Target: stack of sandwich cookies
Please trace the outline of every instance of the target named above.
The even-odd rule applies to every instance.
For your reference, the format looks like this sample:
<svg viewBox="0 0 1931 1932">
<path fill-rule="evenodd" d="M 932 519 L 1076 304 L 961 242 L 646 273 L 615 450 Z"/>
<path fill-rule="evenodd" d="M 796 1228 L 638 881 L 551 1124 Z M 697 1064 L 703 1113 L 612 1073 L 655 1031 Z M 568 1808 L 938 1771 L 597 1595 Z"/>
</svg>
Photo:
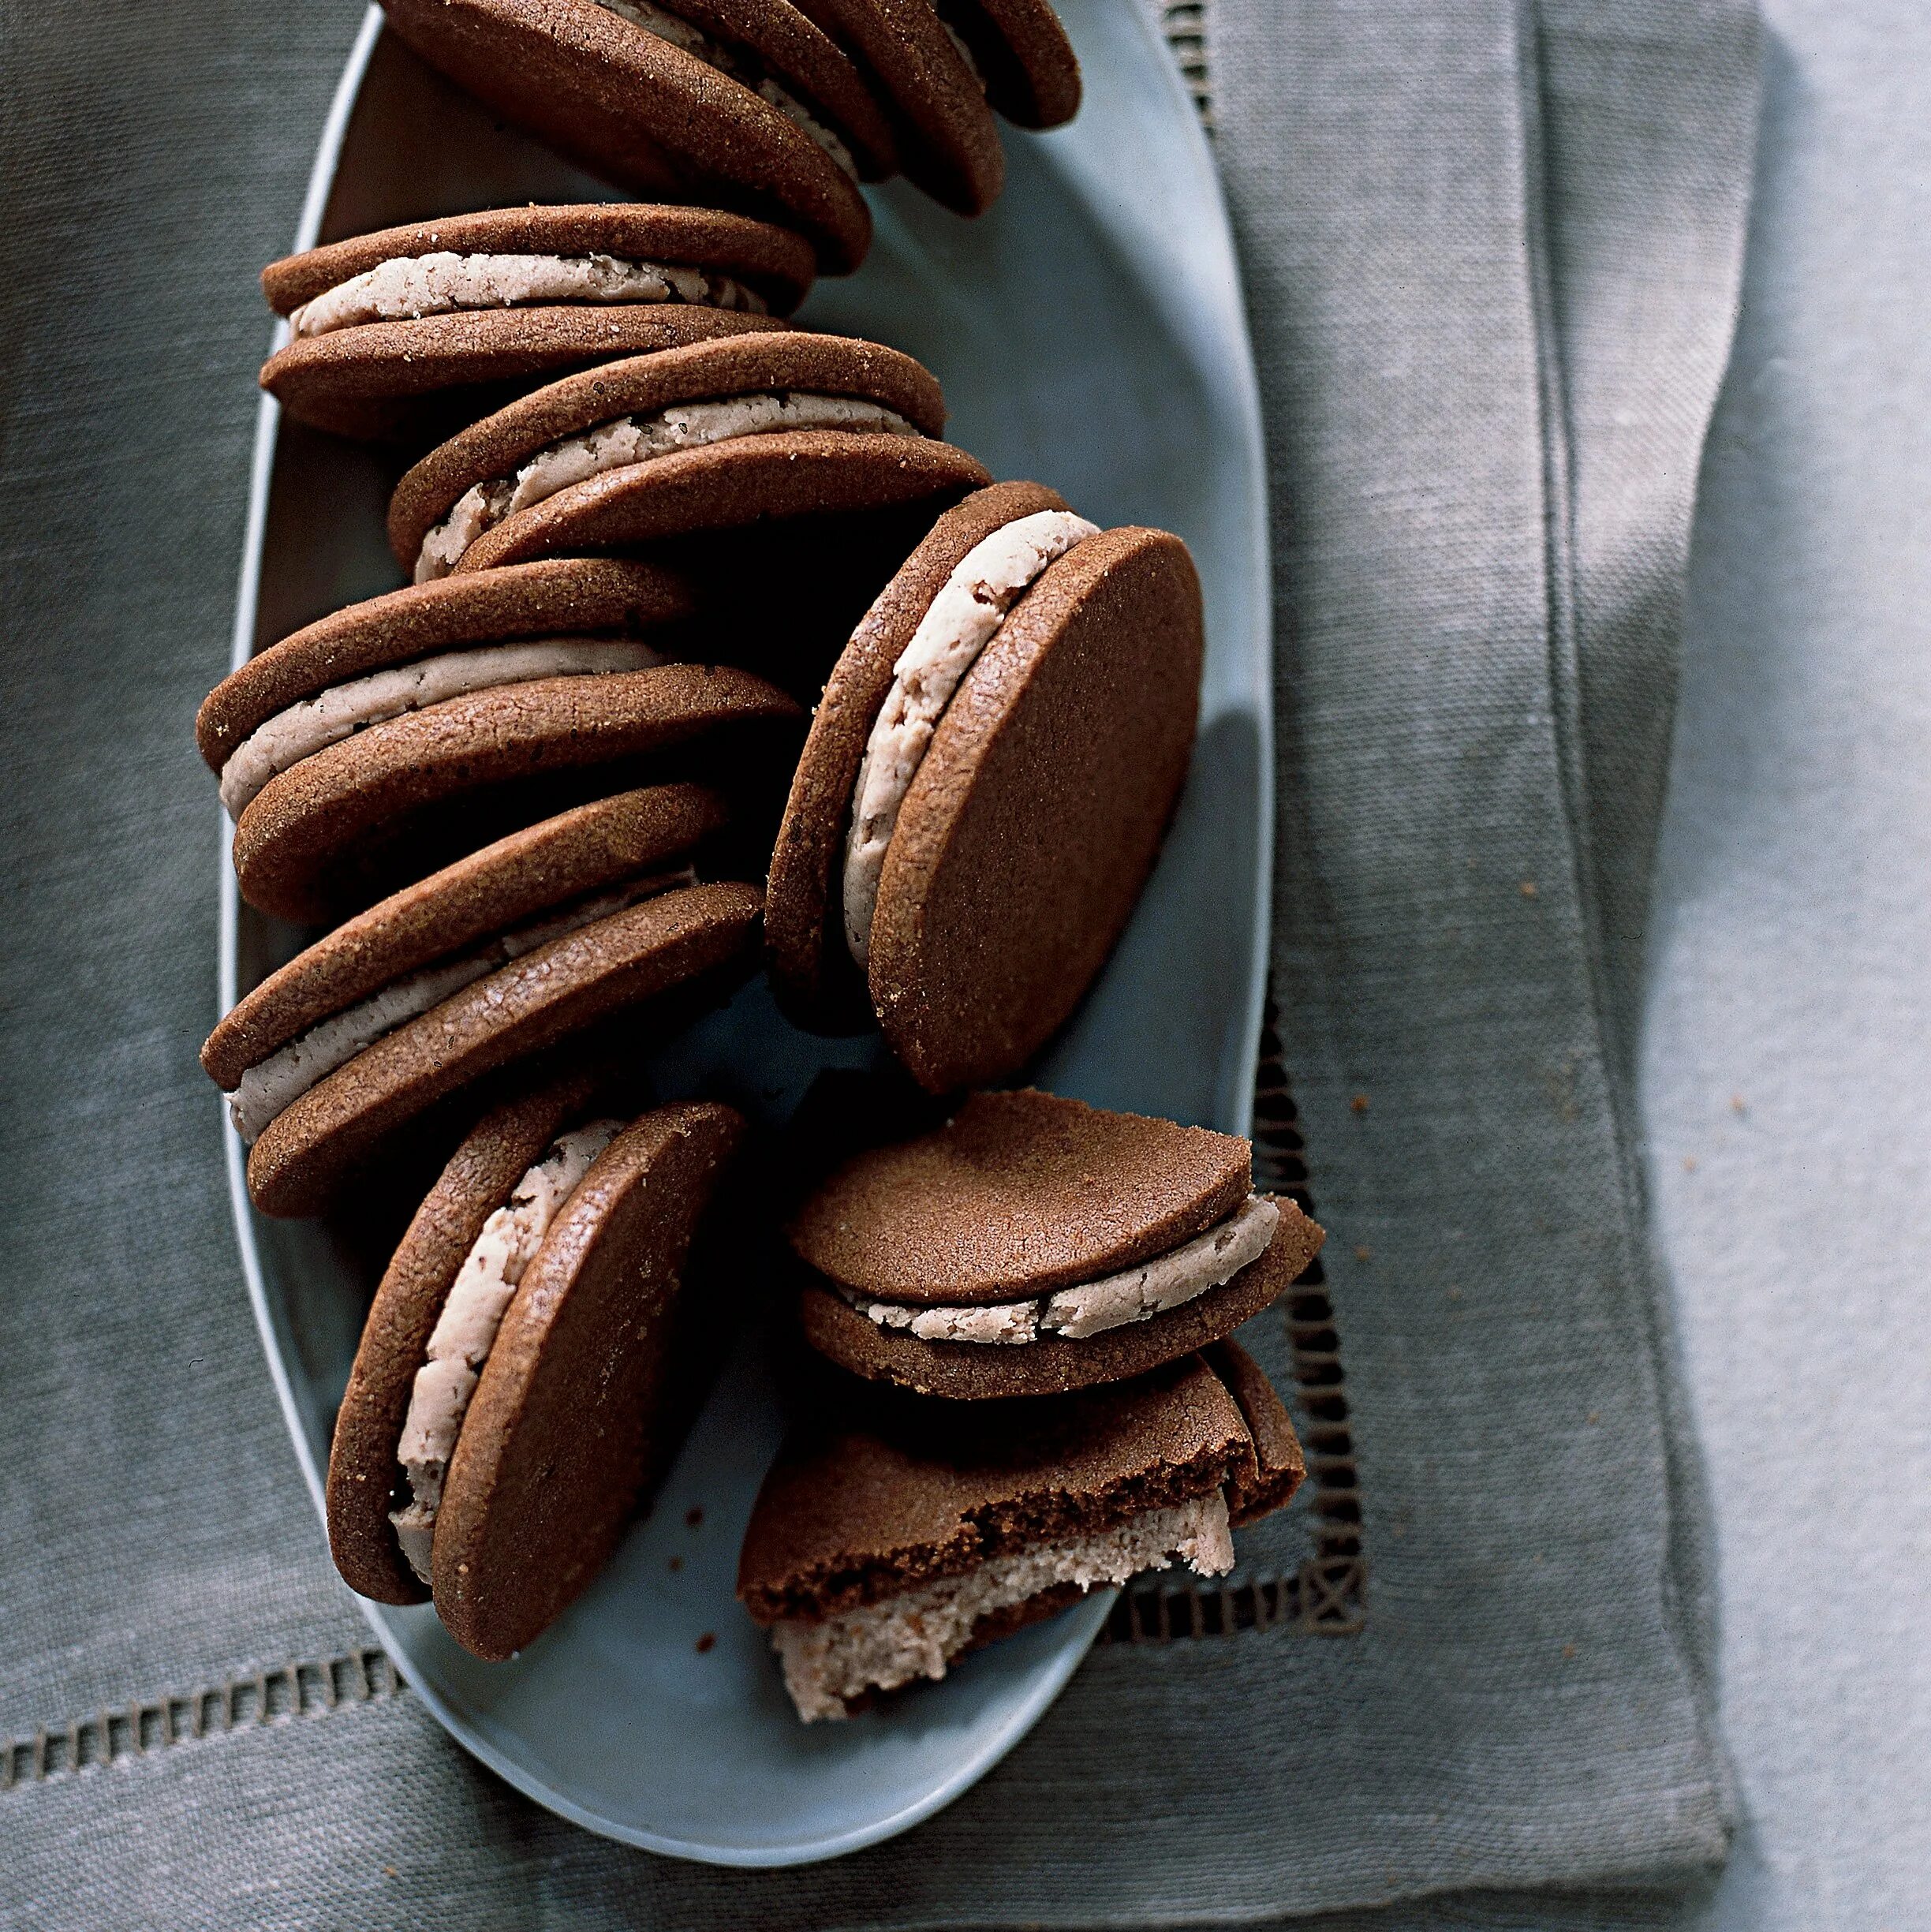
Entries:
<svg viewBox="0 0 1931 1932">
<path fill-rule="evenodd" d="M 1077 1101 L 1027 1091 L 974 1094 L 943 1127 L 906 1142 L 864 1151 L 843 1163 L 812 1192 L 788 1224 L 787 1243 L 808 1273 L 799 1298 L 803 1335 L 814 1348 L 854 1374 L 961 1401 L 1043 1395 L 1125 1379 L 1223 1340 L 1283 1292 L 1318 1252 L 1324 1232 L 1291 1201 L 1253 1193 L 1250 1144 L 1234 1136 L 1089 1107 Z"/>
<path fill-rule="evenodd" d="M 927 1089 L 937 1093 L 1006 1078 L 1024 1065 L 1068 1017 L 1105 961 L 1149 873 L 1191 758 L 1204 643 L 1199 583 L 1184 544 L 1150 529 L 1099 530 L 1041 485 L 1014 482 L 977 491 L 941 515 L 862 620 L 828 679 L 794 780 L 769 876 L 768 941 L 772 978 L 787 1012 L 808 1027 L 841 1031 L 869 1005 L 897 1056 Z"/>
<path fill-rule="evenodd" d="M 598 363 L 725 334 L 778 329 L 809 289 L 816 269 L 812 249 L 789 230 L 719 211 L 652 205 L 581 204 L 516 207 L 463 215 L 335 242 L 271 264 L 261 278 L 270 305 L 288 321 L 291 340 L 262 369 L 261 383 L 297 420 L 354 436 L 388 436 L 465 409 L 471 417 L 502 401 L 504 385 L 528 387 Z"/>
<path fill-rule="evenodd" d="M 803 1720 L 835 1719 L 918 1678 L 938 1679 L 963 1654 L 1053 1613 L 1089 1590 L 1179 1561 L 1208 1577 L 1226 1573 L 1234 1562 L 1229 1530 L 1283 1504 L 1301 1482 L 1305 1467 L 1290 1423 L 1264 1375 L 1231 1343 L 1115 1388 L 970 1409 L 905 1399 L 834 1401 L 790 1440 L 760 1491 L 741 1551 L 738 1594 L 756 1621 L 769 1629 L 794 1706 Z"/>
<path fill-rule="evenodd" d="M 604 365 L 540 389 L 462 432 L 424 458 L 401 479 L 391 502 L 388 533 L 397 559 L 416 581 L 547 556 L 656 543 L 784 518 L 846 515 L 928 501 L 936 511 L 988 479 L 977 461 L 938 439 L 946 415 L 938 382 L 913 358 L 867 342 L 793 332 L 718 339 Z"/>
<path fill-rule="evenodd" d="M 857 183 L 904 171 L 945 206 L 970 217 L 988 208 L 1003 186 L 1003 159 L 992 110 L 1029 129 L 1060 125 L 1078 110 L 1081 88 L 1077 59 L 1048 0 L 384 0 L 394 28 L 428 61 L 491 106 L 618 185 L 725 206 L 781 222 L 809 237 L 826 268 L 840 273 L 857 267 L 870 243 L 870 219 Z"/>
<path fill-rule="evenodd" d="M 263 1212 L 282 1216 L 316 1212 L 372 1149 L 446 1099 L 506 1067 L 563 1046 L 618 1016 L 664 1015 L 752 967 L 761 894 L 741 880 L 702 881 L 695 861 L 727 817 L 721 795 L 693 784 L 646 788 L 596 801 L 496 842 L 380 902 L 322 937 L 253 988 L 221 1022 L 202 1051 L 204 1067 L 229 1096 L 232 1119 L 247 1143 L 249 1193 Z"/>
<path fill-rule="evenodd" d="M 707 1103 L 663 1106 L 628 1123 L 600 1105 L 590 1077 L 562 1076 L 504 1102 L 465 1137 L 414 1218 L 378 1287 L 337 1420 L 326 1489 L 331 1547 L 343 1577 L 361 1594 L 390 1603 L 432 1600 L 456 1639 L 484 1658 L 506 1658 L 541 1633 L 596 1575 L 674 1451 L 714 1358 L 724 1302 L 692 1247 L 745 1127 L 730 1108 Z"/>
<path fill-rule="evenodd" d="M 390 25 L 421 55 L 477 98 L 604 178 L 626 189 L 735 210 L 792 228 L 809 239 L 825 269 L 845 273 L 857 267 L 870 245 L 871 219 L 857 183 L 895 166 L 892 133 L 844 53 L 784 0 L 384 0 Z"/>
<path fill-rule="evenodd" d="M 764 787 L 786 768 L 803 715 L 794 701 L 764 678 L 733 667 L 672 661 L 666 650 L 689 645 L 693 599 L 683 579 L 648 564 L 618 559 L 566 559 L 407 589 L 347 607 L 283 640 L 230 674 L 201 707 L 197 736 L 236 823 L 233 854 L 243 898 L 277 917 L 316 923 L 341 913 L 575 798 L 695 765 L 707 779 Z"/>
</svg>

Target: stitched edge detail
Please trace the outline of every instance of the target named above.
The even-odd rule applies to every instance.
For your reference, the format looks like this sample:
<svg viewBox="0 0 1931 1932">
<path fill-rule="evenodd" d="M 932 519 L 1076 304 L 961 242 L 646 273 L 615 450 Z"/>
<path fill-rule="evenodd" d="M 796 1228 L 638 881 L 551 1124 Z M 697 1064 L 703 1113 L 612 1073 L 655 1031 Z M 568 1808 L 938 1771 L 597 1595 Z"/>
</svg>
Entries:
<svg viewBox="0 0 1931 1932">
<path fill-rule="evenodd" d="M 1100 1642 L 1139 1643 L 1229 1635 L 1284 1625 L 1305 1634 L 1354 1635 L 1364 1627 L 1366 1613 L 1366 1562 L 1361 1541 L 1361 1509 L 1338 1328 L 1318 1254 L 1283 1299 L 1292 1370 L 1299 1399 L 1315 1548 L 1294 1575 L 1265 1577 L 1234 1586 L 1156 1580 L 1122 1593 L 1100 1636 Z M 1284 1066 L 1274 1001 L 1268 998 L 1255 1080 L 1254 1167 L 1257 1186 L 1291 1198 L 1304 1213 L 1313 1214 L 1305 1144 Z"/>
<path fill-rule="evenodd" d="M 322 1660 L 293 1660 L 192 1691 L 99 1711 L 57 1728 L 42 1726 L 30 1736 L 0 1742 L 0 1792 L 140 1757 L 155 1750 L 254 1725 L 288 1721 L 398 1695 L 406 1683 L 383 1649 L 372 1645 Z"/>
<path fill-rule="evenodd" d="M 1207 55 L 1205 32 L 1205 0 L 1154 0 L 1158 24 L 1171 49 L 1206 133 L 1212 138 L 1216 130 Z"/>
</svg>

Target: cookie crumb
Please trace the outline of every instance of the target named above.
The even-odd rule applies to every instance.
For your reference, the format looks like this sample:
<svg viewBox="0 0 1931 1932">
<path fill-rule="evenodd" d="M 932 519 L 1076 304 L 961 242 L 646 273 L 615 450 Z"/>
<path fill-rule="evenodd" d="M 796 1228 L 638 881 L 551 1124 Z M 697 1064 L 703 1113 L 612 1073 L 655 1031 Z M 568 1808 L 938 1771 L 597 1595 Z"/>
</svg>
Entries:
<svg viewBox="0 0 1931 1932">
<path fill-rule="evenodd" d="M 709 1652 L 715 1646 L 716 1639 L 715 1633 L 706 1631 L 696 1640 L 695 1649 L 700 1654 Z"/>
<path fill-rule="evenodd" d="M 1537 886 L 1533 880 L 1525 880 L 1520 883 L 1518 889 L 1521 895 L 1526 899 L 1534 899 L 1537 895 Z"/>
<path fill-rule="evenodd" d="M 1355 1095 L 1350 1101 L 1350 1110 L 1358 1114 L 1364 1114 L 1369 1110 L 1369 1096 L 1364 1092 Z"/>
<path fill-rule="evenodd" d="M 682 1560 L 681 1556 L 673 1556 L 669 1560 L 668 1568 L 671 1572 L 680 1571 L 682 1567 Z"/>
<path fill-rule="evenodd" d="M 700 1506 L 695 1506 L 686 1511 L 685 1520 L 687 1526 L 693 1528 L 700 1526 L 704 1512 Z"/>
<path fill-rule="evenodd" d="M 1371 1247 L 1365 1245 L 1358 1245 L 1354 1249 L 1354 1257 L 1358 1261 L 1366 1262 L 1372 1258 L 1373 1251 Z"/>
</svg>

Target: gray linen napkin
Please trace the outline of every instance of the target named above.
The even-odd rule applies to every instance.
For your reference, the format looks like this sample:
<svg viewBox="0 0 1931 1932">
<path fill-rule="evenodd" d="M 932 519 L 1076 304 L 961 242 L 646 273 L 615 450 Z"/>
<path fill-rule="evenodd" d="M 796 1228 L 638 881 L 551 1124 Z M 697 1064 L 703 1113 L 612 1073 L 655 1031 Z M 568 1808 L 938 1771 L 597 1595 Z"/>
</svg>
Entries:
<svg viewBox="0 0 1931 1932">
<path fill-rule="evenodd" d="M 359 12 L 353 1 L 269 11 L 234 0 L 5 14 L 5 435 L 4 1155 L 10 1180 L 0 1332 L 0 1923 L 47 1926 L 1136 1925 L 1347 1911 L 1347 1923 L 1642 1923 L 1668 1911 L 1649 1894 L 1584 1900 L 1576 1888 L 1664 1885 L 1721 1856 L 1726 1798 L 1708 1719 L 1698 1536 L 1675 1432 L 1623 1098 L 1696 458 L 1731 326 L 1757 76 L 1746 7 L 1219 0 L 1206 49 L 1222 158 L 1247 260 L 1279 492 L 1282 775 L 1278 974 L 1345 1334 L 1373 1570 L 1366 1631 L 1348 1642 L 1269 1632 L 1097 1652 L 1040 1729 L 980 1788 L 910 1837 L 828 1867 L 760 1878 L 671 1865 L 564 1826 L 479 1773 L 383 1671 L 326 1559 L 268 1390 L 226 1224 L 215 1107 L 192 1056 L 213 1012 L 213 809 L 189 722 L 223 660 L 263 321 L 250 277 L 289 236 L 322 110 Z M 71 1771 L 72 1740 L 106 1736 L 112 1761 Z M 1458 1894 L 1368 1919 L 1351 1908 Z"/>
</svg>

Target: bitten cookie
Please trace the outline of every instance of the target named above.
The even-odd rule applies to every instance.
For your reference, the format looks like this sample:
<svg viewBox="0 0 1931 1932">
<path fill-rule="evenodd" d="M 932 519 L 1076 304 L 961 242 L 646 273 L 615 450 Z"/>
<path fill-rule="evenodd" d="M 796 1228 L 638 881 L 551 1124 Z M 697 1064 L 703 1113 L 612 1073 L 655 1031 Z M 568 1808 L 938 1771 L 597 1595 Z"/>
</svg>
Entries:
<svg viewBox="0 0 1931 1932">
<path fill-rule="evenodd" d="M 943 1675 L 960 1656 L 1055 1612 L 1087 1592 L 1178 1561 L 1208 1577 L 1233 1567 L 1230 1530 L 1281 1506 L 1294 1493 L 1305 1467 L 1286 1412 L 1257 1365 L 1231 1343 L 1116 1387 L 968 1409 L 897 1395 L 829 1392 L 789 1440 L 759 1493 L 741 1553 L 738 1593 L 753 1619 L 770 1631 L 793 1703 L 803 1720 L 840 1719 L 880 1692 Z"/>
<path fill-rule="evenodd" d="M 860 1153 L 841 1164 L 807 1197 L 786 1228 L 790 1249 L 809 1272 L 799 1299 L 804 1336 L 814 1348 L 854 1374 L 961 1401 L 1043 1395 L 1125 1379 L 1219 1341 L 1271 1303 L 1307 1267 L 1324 1235 L 1292 1201 L 1253 1194 L 1249 1143 L 1234 1136 L 1104 1109 L 1030 1090 L 972 1095 L 950 1121 L 928 1134 Z"/>
</svg>

